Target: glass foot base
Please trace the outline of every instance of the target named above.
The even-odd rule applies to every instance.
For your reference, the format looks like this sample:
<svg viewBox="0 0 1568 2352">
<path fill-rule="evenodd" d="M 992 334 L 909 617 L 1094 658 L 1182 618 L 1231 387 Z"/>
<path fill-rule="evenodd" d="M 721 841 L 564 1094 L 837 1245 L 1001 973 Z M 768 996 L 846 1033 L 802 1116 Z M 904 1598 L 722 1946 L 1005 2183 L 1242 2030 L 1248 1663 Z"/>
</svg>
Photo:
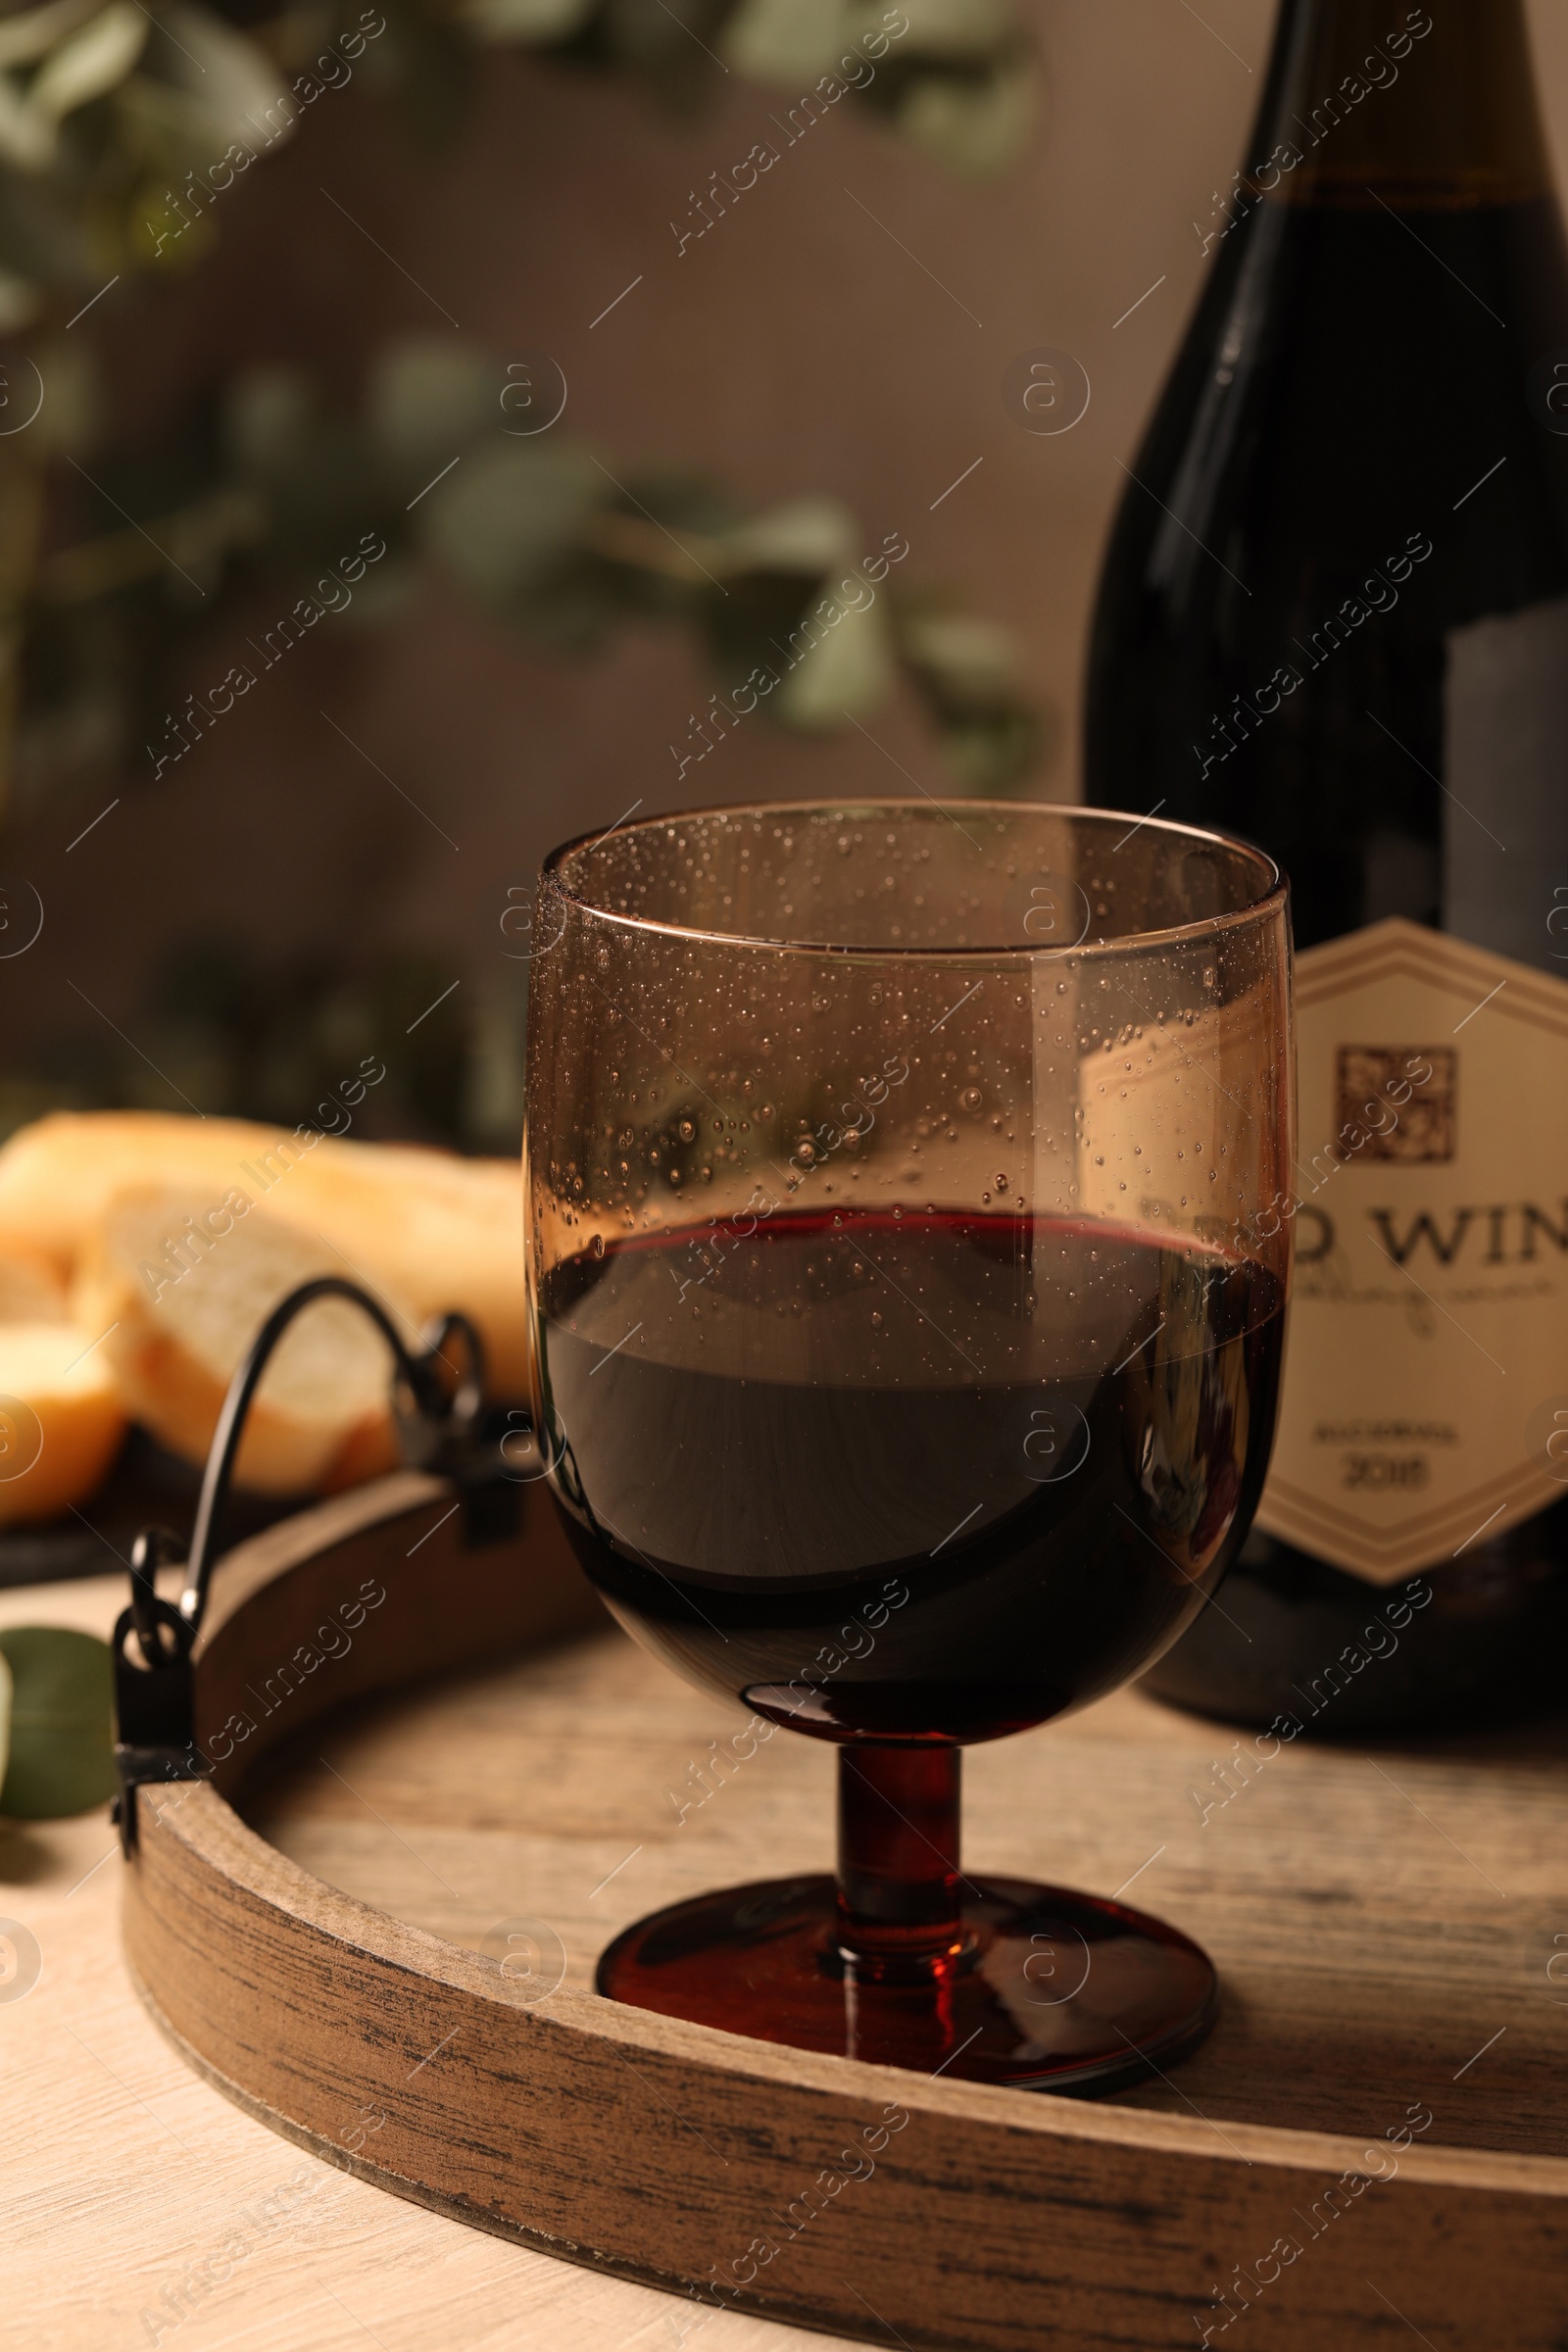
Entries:
<svg viewBox="0 0 1568 2352">
<path fill-rule="evenodd" d="M 869 1983 L 839 1945 L 835 1881 L 815 1876 L 723 1889 L 663 1910 L 624 1931 L 605 1951 L 596 1973 L 599 1992 L 627 2004 L 797 2047 L 987 2083 L 1065 2091 L 1107 2090 L 1161 2070 L 1202 2041 L 1217 2014 L 1217 1982 L 1207 1955 L 1174 1928 L 1117 1903 L 1007 1877 L 966 1882 L 963 1951 L 921 1983 Z"/>
</svg>

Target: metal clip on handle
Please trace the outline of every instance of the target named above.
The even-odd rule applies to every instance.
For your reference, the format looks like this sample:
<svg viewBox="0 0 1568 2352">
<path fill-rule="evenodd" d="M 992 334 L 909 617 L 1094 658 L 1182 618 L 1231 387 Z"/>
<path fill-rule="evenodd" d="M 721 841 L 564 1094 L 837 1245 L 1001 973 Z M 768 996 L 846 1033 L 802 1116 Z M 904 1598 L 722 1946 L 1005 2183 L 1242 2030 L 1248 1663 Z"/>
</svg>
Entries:
<svg viewBox="0 0 1568 2352">
<path fill-rule="evenodd" d="M 210 1779 L 212 1768 L 195 1745 L 192 1654 L 207 1605 L 219 1527 L 251 1402 L 274 1349 L 297 1315 L 319 1298 L 338 1297 L 360 1307 L 378 1328 L 394 1358 L 393 1402 L 405 1461 L 454 1480 L 463 1506 L 465 1542 L 474 1545 L 503 1540 L 516 1528 L 518 1497 L 499 1452 L 483 1443 L 484 1368 L 482 1343 L 469 1318 L 451 1312 L 427 1328 L 420 1352 L 409 1349 L 381 1303 L 361 1286 L 331 1274 L 303 1284 L 280 1301 L 264 1323 L 230 1383 L 210 1449 L 189 1549 L 166 1528 L 148 1529 L 137 1537 L 131 1554 L 131 1599 L 116 1625 L 114 1643 L 117 1713 L 116 1760 L 120 1790 L 113 1809 L 127 1859 L 134 1849 L 137 1815 L 135 1788 L 142 1784 Z M 177 1606 L 160 1598 L 156 1589 L 157 1570 L 184 1559 L 185 1583 Z M 446 1352 L 455 1340 L 463 1344 L 461 1371 Z M 139 1663 L 128 1653 L 132 1634 Z"/>
</svg>

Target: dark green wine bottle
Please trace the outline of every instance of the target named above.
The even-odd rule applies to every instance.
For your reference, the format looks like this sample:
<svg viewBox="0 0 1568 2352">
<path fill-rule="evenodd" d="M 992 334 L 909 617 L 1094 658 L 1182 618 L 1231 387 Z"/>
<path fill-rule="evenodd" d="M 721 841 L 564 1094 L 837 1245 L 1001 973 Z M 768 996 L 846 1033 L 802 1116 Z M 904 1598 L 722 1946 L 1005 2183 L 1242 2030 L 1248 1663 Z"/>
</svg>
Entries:
<svg viewBox="0 0 1568 2352">
<path fill-rule="evenodd" d="M 1435 0 L 1431 12 L 1360 0 L 1285 0 L 1259 117 L 1232 193 L 1198 229 L 1212 266 L 1115 521 L 1092 639 L 1087 736 L 1088 798 L 1104 806 L 1224 825 L 1265 846 L 1292 876 L 1298 954 L 1299 1152 L 1293 1187 L 1272 1212 L 1296 1223 L 1297 1268 L 1279 1437 L 1259 1521 L 1212 1606 L 1148 1678 L 1161 1696 L 1229 1718 L 1337 1735 L 1502 1720 L 1568 1697 L 1568 260 L 1540 121 L 1520 0 Z"/>
</svg>

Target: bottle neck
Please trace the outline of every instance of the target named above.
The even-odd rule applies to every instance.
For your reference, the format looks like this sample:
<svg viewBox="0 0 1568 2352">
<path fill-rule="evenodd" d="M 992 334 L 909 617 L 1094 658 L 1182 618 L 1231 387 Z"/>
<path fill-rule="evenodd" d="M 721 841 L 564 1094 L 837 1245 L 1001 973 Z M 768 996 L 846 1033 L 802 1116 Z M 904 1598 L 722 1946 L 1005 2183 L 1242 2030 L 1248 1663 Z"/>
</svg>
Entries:
<svg viewBox="0 0 1568 2352">
<path fill-rule="evenodd" d="M 1433 0 L 1432 7 L 1405 8 L 1396 0 L 1285 0 L 1264 94 L 1244 179 L 1250 192 L 1293 204 L 1454 209 L 1531 201 L 1551 194 L 1550 170 L 1537 97 L 1522 0 Z"/>
</svg>

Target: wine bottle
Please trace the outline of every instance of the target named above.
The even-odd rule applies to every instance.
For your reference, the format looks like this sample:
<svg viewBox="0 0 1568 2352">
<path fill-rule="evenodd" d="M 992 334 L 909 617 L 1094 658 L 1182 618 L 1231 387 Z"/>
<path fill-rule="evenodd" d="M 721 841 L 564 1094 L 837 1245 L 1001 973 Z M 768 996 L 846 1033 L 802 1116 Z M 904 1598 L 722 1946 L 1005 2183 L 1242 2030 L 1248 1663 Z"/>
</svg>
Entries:
<svg viewBox="0 0 1568 2352">
<path fill-rule="evenodd" d="M 1521 1 L 1286 0 L 1245 169 L 1196 230 L 1211 268 L 1115 519 L 1092 638 L 1085 757 L 1092 803 L 1225 826 L 1264 846 L 1291 874 L 1298 954 L 1299 1161 L 1278 1216 L 1294 1218 L 1298 1252 L 1279 1434 L 1258 1523 L 1212 1605 L 1148 1679 L 1163 1697 L 1289 1736 L 1505 1721 L 1568 1693 L 1568 263 L 1539 115 Z"/>
</svg>

